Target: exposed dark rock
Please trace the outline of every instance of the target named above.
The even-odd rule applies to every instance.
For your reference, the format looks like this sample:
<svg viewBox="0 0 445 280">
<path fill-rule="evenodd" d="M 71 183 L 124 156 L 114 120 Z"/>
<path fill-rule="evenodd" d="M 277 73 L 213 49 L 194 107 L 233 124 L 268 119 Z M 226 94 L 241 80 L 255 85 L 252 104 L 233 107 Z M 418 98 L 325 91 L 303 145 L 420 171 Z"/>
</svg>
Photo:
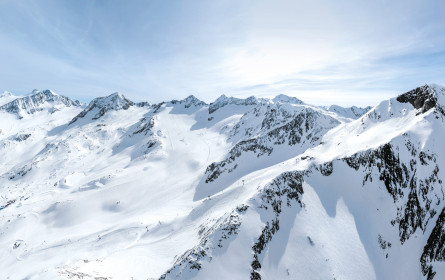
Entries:
<svg viewBox="0 0 445 280">
<path fill-rule="evenodd" d="M 4 205 L 0 205 L 0 210 L 2 210 L 7 207 L 11 205 L 16 202 L 15 198 L 14 200 L 10 200 L 5 203 Z"/>
<path fill-rule="evenodd" d="M 137 126 L 137 129 L 132 133 L 134 134 L 138 134 L 142 133 L 145 135 L 146 135 L 152 132 L 153 131 L 151 131 L 154 126 L 155 122 L 153 117 L 147 119 L 147 117 L 143 117 L 139 122 Z"/>
<path fill-rule="evenodd" d="M 333 170 L 333 163 L 331 162 L 330 162 L 320 165 L 319 169 L 320 169 L 321 174 L 325 176 L 330 176 L 332 174 Z"/>
<path fill-rule="evenodd" d="M 201 107 L 207 105 L 206 103 L 200 100 L 194 96 L 192 95 L 189 96 L 183 100 L 179 101 L 177 100 L 173 100 L 169 103 L 174 104 L 183 104 L 184 106 L 184 108 L 197 107 Z"/>
<path fill-rule="evenodd" d="M 410 103 L 415 108 L 420 110 L 421 114 L 435 107 L 437 103 L 437 99 L 436 94 L 433 89 L 432 89 L 427 85 L 414 89 L 397 97 L 397 101 L 403 103 Z"/>
<path fill-rule="evenodd" d="M 279 218 L 283 201 L 286 201 L 286 206 L 291 207 L 291 201 L 297 201 L 301 208 L 303 205 L 299 196 L 303 194 L 303 188 L 302 186 L 304 173 L 295 171 L 293 172 L 285 172 L 276 178 L 262 190 L 261 199 L 262 203 L 259 207 L 267 210 L 272 209 L 274 218 L 266 222 L 261 234 L 252 247 L 253 253 L 254 253 L 253 260 L 251 264 L 251 279 L 261 279 L 260 268 L 261 270 L 261 263 L 259 259 L 261 254 L 272 239 L 274 234 L 279 230 Z"/>
<path fill-rule="evenodd" d="M 253 152 L 258 158 L 265 155 L 270 155 L 273 151 L 275 145 L 287 145 L 292 146 L 297 145 L 309 147 L 315 145 L 324 134 L 331 128 L 340 123 L 334 119 L 328 118 L 328 124 L 325 128 L 317 122 L 324 117 L 320 113 L 310 109 L 305 109 L 293 115 L 286 112 L 281 112 L 278 110 L 272 109 L 267 111 L 266 116 L 263 121 L 261 127 L 261 131 L 267 131 L 259 136 L 247 135 L 254 138 L 238 142 L 230 151 L 228 157 L 224 160 L 220 162 L 211 164 L 207 167 L 206 174 L 206 183 L 214 181 L 224 172 L 230 172 L 236 169 L 239 164 L 234 164 L 235 160 L 241 156 L 244 152 Z M 282 116 L 287 116 L 286 123 L 270 130 L 269 129 L 277 124 L 276 117 L 278 113 Z"/>
<path fill-rule="evenodd" d="M 423 275 L 427 277 L 428 280 L 433 280 L 436 273 L 433 269 L 432 262 L 445 261 L 445 208 L 443 208 L 436 222 L 436 224 L 428 239 L 427 243 L 424 248 L 422 255 L 420 259 L 422 270 Z"/>
<path fill-rule="evenodd" d="M 403 194 L 402 190 L 408 186 L 408 177 L 409 179 L 408 169 L 404 164 L 400 162 L 398 155 L 393 150 L 391 144 L 386 144 L 373 151 L 369 151 L 357 154 L 343 159 L 351 168 L 358 170 L 362 166 L 369 169 L 375 166 L 380 174 L 380 180 L 384 182 L 386 188 L 396 202 Z"/>
<path fill-rule="evenodd" d="M 423 228 L 422 223 L 425 217 L 425 212 L 422 208 L 419 201 L 417 194 L 416 182 L 417 178 L 416 179 L 415 174 L 411 178 L 410 188 L 410 192 L 408 196 L 408 200 L 406 204 L 405 211 L 403 216 L 399 223 L 399 230 L 400 240 L 402 244 L 408 239 L 410 235 L 414 233 L 418 227 L 422 229 Z"/>
<path fill-rule="evenodd" d="M 71 120 L 69 124 L 75 123 L 78 119 L 84 118 L 87 114 L 95 109 L 100 110 L 93 117 L 92 115 L 92 120 L 96 120 L 105 115 L 108 111 L 113 110 L 126 110 L 135 104 L 126 98 L 126 97 L 119 93 L 115 93 L 106 97 L 95 98 L 93 101 L 92 100 L 86 108 L 75 117 Z"/>
<path fill-rule="evenodd" d="M 26 133 L 24 134 L 19 134 L 14 137 L 13 140 L 18 142 L 22 142 L 28 139 L 31 135 L 32 134 Z"/>
<path fill-rule="evenodd" d="M 56 94 L 50 90 L 45 90 L 43 91 L 33 91 L 33 94 L 31 95 L 16 99 L 4 105 L 0 106 L 0 111 L 4 111 L 10 113 L 18 114 L 20 118 L 24 114 L 32 114 L 36 112 L 44 110 L 43 104 L 49 103 L 53 106 L 60 105 L 68 107 L 73 106 L 79 106 L 81 105 L 79 101 L 73 101 L 67 97 L 60 95 Z"/>
<path fill-rule="evenodd" d="M 224 95 L 221 95 L 215 102 L 211 103 L 208 110 L 210 114 L 223 107 L 231 104 L 235 105 L 246 106 L 253 105 L 257 105 L 264 100 L 258 99 L 252 96 L 248 98 L 244 99 L 241 99 L 232 97 L 228 97 Z"/>
<path fill-rule="evenodd" d="M 405 146 L 413 157 L 409 161 L 410 170 L 407 165 L 399 159 L 398 150 L 390 144 L 386 144 L 375 150 L 358 153 L 350 157 L 343 159 L 349 166 L 357 171 L 361 169 L 364 174 L 363 186 L 367 180 L 372 181 L 372 176 L 378 174 L 379 180 L 383 182 L 388 192 L 392 197 L 397 206 L 397 217 L 391 222 L 393 226 L 398 222 L 400 241 L 402 245 L 418 229 L 424 231 L 429 221 L 437 213 L 431 206 L 434 199 L 429 195 L 434 189 L 434 185 L 442 183 L 438 177 L 439 168 L 436 162 L 435 155 L 422 151 L 418 152 L 415 146 L 410 142 Z M 424 165 L 433 167 L 431 174 L 419 179 L 416 175 L 417 167 L 417 159 L 414 155 L 419 155 L 418 160 Z M 436 196 L 435 199 L 440 204 L 440 198 Z"/>
<path fill-rule="evenodd" d="M 176 259 L 175 263 L 171 269 L 170 269 L 158 279 L 160 280 L 169 278 L 170 277 L 175 278 L 184 271 L 200 270 L 202 268 L 204 261 L 210 262 L 213 259 L 209 256 L 212 251 L 224 247 L 228 239 L 232 236 L 238 234 L 241 223 L 241 218 L 240 214 L 248 208 L 244 205 L 239 207 L 231 213 L 227 214 L 216 221 L 212 226 L 208 227 L 203 226 L 199 231 L 199 235 L 201 240 L 199 244 L 187 251 Z M 238 208 L 245 209 L 245 210 L 239 212 Z"/>
</svg>

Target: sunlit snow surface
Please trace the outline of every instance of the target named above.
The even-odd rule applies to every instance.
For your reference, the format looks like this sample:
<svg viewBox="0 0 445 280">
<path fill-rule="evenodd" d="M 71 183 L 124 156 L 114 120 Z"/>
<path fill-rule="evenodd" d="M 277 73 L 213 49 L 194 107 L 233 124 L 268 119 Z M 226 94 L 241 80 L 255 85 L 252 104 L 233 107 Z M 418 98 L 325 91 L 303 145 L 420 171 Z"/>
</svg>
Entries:
<svg viewBox="0 0 445 280">
<path fill-rule="evenodd" d="M 272 100 L 251 98 L 243 100 L 223 96 L 209 106 L 192 97 L 182 100 L 153 105 L 132 103 L 119 93 L 94 101 L 87 106 L 80 104 L 69 106 L 48 101 L 40 105 L 42 109 L 32 113 L 19 115 L 5 111 L 0 112 L 0 192 L 0 279 L 159 279 L 163 274 L 166 279 L 250 279 L 252 270 L 253 246 L 260 236 L 265 224 L 274 214 L 260 206 L 264 188 L 284 172 L 310 170 L 302 186 L 301 205 L 295 201 L 283 205 L 279 219 L 280 227 L 260 255 L 262 279 L 422 279 L 419 260 L 436 218 L 431 219 L 424 233 L 419 229 L 402 245 L 399 239 L 398 227 L 391 225 L 398 207 L 379 179 L 364 184 L 361 169 L 357 172 L 339 159 L 375 149 L 389 142 L 402 147 L 407 136 L 419 149 L 435 152 L 438 166 L 445 166 L 442 139 L 444 132 L 442 120 L 437 120 L 432 110 L 421 114 L 408 103 L 400 103 L 393 99 L 385 101 L 359 117 L 344 108 L 329 111 L 305 104 L 297 99 L 280 96 Z M 276 130 L 303 113 L 317 121 L 312 130 L 304 130 L 297 144 L 277 143 L 286 130 Z M 272 153 L 259 156 L 257 152 L 244 151 L 230 163 L 230 152 L 238 143 L 259 138 L 265 146 L 273 148 Z M 202 248 L 206 255 L 199 261 L 200 269 L 192 269 L 179 261 L 192 248 Z M 221 163 L 222 168 L 231 167 L 213 181 L 205 183 L 211 163 Z M 317 171 L 319 165 L 333 160 L 333 173 L 326 177 Z M 226 220 L 239 226 L 222 240 L 219 235 L 227 225 Z M 436 280 L 445 277 L 444 263 L 435 266 Z M 0 106 L 16 99 L 6 92 L 0 99 Z M 393 245 L 383 250 L 378 241 L 380 236 Z M 442 200 L 435 208 L 439 213 L 444 204 Z M 437 103 L 445 104 L 441 94 Z M 444 91 L 440 86 L 430 86 L 439 91 Z M 439 185 L 434 194 L 441 195 Z M 270 122 L 265 124 L 269 113 Z"/>
</svg>

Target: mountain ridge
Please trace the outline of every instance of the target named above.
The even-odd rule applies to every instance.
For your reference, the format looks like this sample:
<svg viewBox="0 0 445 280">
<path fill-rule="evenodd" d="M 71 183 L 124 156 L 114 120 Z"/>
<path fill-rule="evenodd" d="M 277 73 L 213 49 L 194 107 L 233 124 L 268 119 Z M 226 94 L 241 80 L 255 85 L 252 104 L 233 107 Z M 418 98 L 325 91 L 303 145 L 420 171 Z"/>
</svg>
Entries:
<svg viewBox="0 0 445 280">
<path fill-rule="evenodd" d="M 335 112 L 282 96 L 274 100 L 254 97 L 239 99 L 223 96 L 208 105 L 193 96 L 157 104 L 135 103 L 119 93 L 94 99 L 86 106 L 64 106 L 54 113 L 50 110 L 53 104 L 33 112 L 32 118 L 17 119 L 14 114 L 3 111 L 3 119 L 0 123 L 0 149 L 2 156 L 0 179 L 2 194 L 0 200 L 0 248 L 4 249 L 1 260 L 0 278 L 21 279 L 131 278 L 138 279 L 208 279 L 212 277 L 248 279 L 324 278 L 349 279 L 439 279 L 445 276 L 442 242 L 445 238 L 443 218 L 445 198 L 443 186 L 445 155 L 441 142 L 445 129 L 442 107 L 445 89 L 437 85 L 425 85 L 380 103 L 362 114 L 356 109 Z"/>
<path fill-rule="evenodd" d="M 59 95 L 54 92 L 50 90 L 38 91 L 34 90 L 31 94 L 23 97 L 19 97 L 1 106 L 0 107 L 0 111 L 4 111 L 18 115 L 20 118 L 28 114 L 32 114 L 37 111 L 45 110 L 45 104 L 51 103 L 52 107 L 56 105 L 64 106 L 68 107 L 73 106 L 81 106 L 81 103 L 78 101 L 73 101 L 67 97 Z M 13 96 L 10 93 L 9 96 Z"/>
</svg>

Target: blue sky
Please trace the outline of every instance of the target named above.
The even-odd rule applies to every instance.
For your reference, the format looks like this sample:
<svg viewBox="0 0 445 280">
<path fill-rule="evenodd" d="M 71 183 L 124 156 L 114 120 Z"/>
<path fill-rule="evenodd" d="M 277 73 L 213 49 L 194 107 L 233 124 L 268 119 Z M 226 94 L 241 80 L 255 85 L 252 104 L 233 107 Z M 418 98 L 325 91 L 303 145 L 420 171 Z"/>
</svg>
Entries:
<svg viewBox="0 0 445 280">
<path fill-rule="evenodd" d="M 241 97 L 253 95 L 266 97 L 284 93 L 314 104 L 373 105 L 384 99 L 426 83 L 445 84 L 445 1 L 398 1 L 323 0 L 225 1 L 216 0 L 126 1 L 0 0 L 0 89 L 24 95 L 34 89 L 52 89 L 61 94 L 86 101 L 118 91 L 133 99 L 154 102 L 184 98 L 191 93 L 209 103 L 222 94 Z"/>
</svg>

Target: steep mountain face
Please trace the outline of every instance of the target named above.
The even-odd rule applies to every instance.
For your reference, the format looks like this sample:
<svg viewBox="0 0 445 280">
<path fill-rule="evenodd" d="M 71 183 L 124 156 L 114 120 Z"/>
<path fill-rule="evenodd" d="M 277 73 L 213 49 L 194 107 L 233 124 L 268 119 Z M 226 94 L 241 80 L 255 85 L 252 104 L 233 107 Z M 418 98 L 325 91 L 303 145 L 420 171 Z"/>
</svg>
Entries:
<svg viewBox="0 0 445 280">
<path fill-rule="evenodd" d="M 74 106 L 81 106 L 80 101 L 72 101 L 67 97 L 59 95 L 50 90 L 38 91 L 34 90 L 31 95 L 15 99 L 1 106 L 0 107 L 0 111 L 11 113 L 15 114 L 21 118 L 25 115 L 30 114 L 47 109 L 54 110 L 61 106 L 67 107 Z M 13 95 L 6 93 L 2 94 L 2 98 L 7 98 Z"/>
<path fill-rule="evenodd" d="M 320 142 L 322 137 L 327 131 L 340 124 L 340 121 L 322 111 L 310 106 L 275 103 L 277 104 L 259 105 L 244 114 L 231 131 L 229 140 L 234 144 L 227 157 L 223 161 L 212 163 L 207 169 L 205 182 L 209 183 L 215 180 L 223 174 L 231 178 L 236 178 L 240 176 L 237 171 L 238 167 L 249 173 L 255 170 L 260 166 L 262 167 L 275 164 L 296 156 L 300 154 L 308 148 L 317 146 Z M 244 162 L 249 163 L 248 166 L 244 166 Z"/>
<path fill-rule="evenodd" d="M 79 119 L 86 117 L 88 114 L 92 115 L 91 118 L 92 120 L 96 120 L 105 115 L 108 111 L 113 110 L 126 110 L 135 104 L 126 98 L 122 94 L 118 93 L 114 93 L 106 97 L 97 98 L 90 102 L 84 110 L 71 120 L 70 124 L 74 123 Z"/>
<path fill-rule="evenodd" d="M 191 95 L 189 96 L 183 100 L 179 101 L 175 100 L 171 101 L 171 104 L 176 105 L 174 104 L 179 104 L 184 105 L 184 108 L 197 107 L 201 107 L 207 105 L 206 103 L 196 98 L 195 96 Z"/>
<path fill-rule="evenodd" d="M 420 87 L 401 95 L 397 97 L 397 101 L 401 103 L 410 103 L 414 108 L 419 110 L 419 113 L 424 113 L 433 108 L 436 108 L 436 110 L 442 109 L 441 105 L 437 103 L 438 99 L 437 93 L 434 86 L 426 85 L 421 87 Z"/>
<path fill-rule="evenodd" d="M 0 181 L 0 247 L 4 252 L 0 257 L 0 278 L 9 279 L 309 279 L 441 279 L 445 277 L 445 191 L 443 187 L 445 152 L 441 140 L 445 132 L 444 120 L 445 88 L 435 85 L 426 85 L 367 109 L 331 107 L 325 110 L 282 95 L 272 99 L 220 97 L 209 106 L 192 95 L 181 101 L 175 100 L 158 104 L 134 103 L 120 94 L 95 99 L 87 106 L 58 106 L 59 110 L 34 110 L 32 119 L 18 119 L 7 111 L 0 111 L 0 150 L 2 154 Z"/>
<path fill-rule="evenodd" d="M 301 171 L 284 172 L 263 188 L 258 187 L 259 191 L 245 207 L 259 215 L 264 226 L 250 244 L 252 253 L 250 279 L 262 279 L 291 277 L 298 279 L 312 275 L 307 268 L 319 268 L 316 278 L 329 277 L 347 279 L 418 279 L 419 272 L 426 279 L 441 279 L 445 273 L 442 267 L 444 239 L 443 229 L 444 193 L 440 168 L 443 156 L 443 148 L 432 139 L 439 139 L 444 132 L 442 106 L 437 100 L 443 100 L 445 89 L 435 86 L 425 86 L 411 92 L 382 103 L 360 119 L 333 130 L 324 138 L 327 142 L 297 157 L 297 164 L 284 164 Z M 195 274 L 210 276 L 216 265 L 208 264 L 209 270 L 202 263 L 227 263 L 214 241 L 219 232 L 214 229 L 214 235 L 202 240 L 200 244 L 211 244 L 194 252 L 163 276 L 167 279 L 188 278 Z M 327 217 L 320 217 L 321 221 L 304 221 L 306 215 L 312 218 L 319 216 L 320 208 L 324 208 L 327 214 L 333 218 L 333 224 L 344 208 L 353 218 L 338 217 L 338 225 L 347 228 L 352 227 L 356 233 L 344 246 L 355 256 L 350 261 L 355 267 L 339 269 L 335 264 L 339 257 L 332 249 L 341 251 L 345 248 L 336 248 L 328 244 L 340 239 L 345 232 L 335 230 L 330 226 L 317 229 L 330 232 L 328 237 L 307 228 L 318 228 L 318 223 L 323 224 Z M 397 134 L 368 137 L 376 131 L 386 131 L 400 123 L 407 124 Z M 233 222 L 234 235 L 242 235 L 242 224 L 251 222 L 242 217 Z M 340 138 L 347 138 L 346 132 L 352 138 L 360 137 L 359 145 L 349 145 L 350 138 L 344 143 L 336 141 Z M 249 277 L 246 271 L 238 270 L 234 276 L 226 273 L 225 277 Z M 310 263 L 302 257 L 292 256 L 291 251 L 312 258 Z M 288 212 L 304 212 L 289 220 Z M 295 243 L 289 242 L 290 235 L 302 238 Z M 277 247 L 287 249 L 277 257 L 276 253 Z M 317 264 L 316 258 L 325 259 L 324 265 Z M 403 102 L 408 94 L 413 102 Z M 281 233 L 283 226 L 287 238 L 283 239 Z M 344 264 L 348 263 L 345 256 L 340 254 Z M 276 172 L 287 169 L 281 165 Z M 321 248 L 306 250 L 321 244 Z M 306 228 L 302 231 L 292 226 Z M 398 270 L 399 266 L 405 266 L 404 270 Z M 242 262 L 249 263 L 247 256 Z M 249 251 L 249 246 L 244 246 L 244 250 Z M 412 96 L 412 92 L 417 92 L 418 96 Z M 315 208 L 309 204 L 318 204 Z M 228 228 L 226 224 L 219 228 Z"/>
</svg>

